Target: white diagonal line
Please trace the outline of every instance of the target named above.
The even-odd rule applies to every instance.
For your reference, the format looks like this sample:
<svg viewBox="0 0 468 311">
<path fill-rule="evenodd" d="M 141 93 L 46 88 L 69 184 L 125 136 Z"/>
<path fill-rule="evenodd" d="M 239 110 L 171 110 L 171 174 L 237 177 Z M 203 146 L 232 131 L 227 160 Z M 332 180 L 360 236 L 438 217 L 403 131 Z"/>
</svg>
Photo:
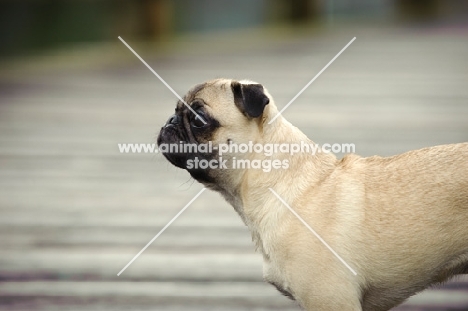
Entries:
<svg viewBox="0 0 468 311">
<path fill-rule="evenodd" d="M 201 120 L 205 125 L 207 124 L 205 120 L 187 104 L 172 88 L 164 79 L 147 64 L 119 35 L 118 39 L 136 56 L 153 74 L 171 91 L 183 104 Z"/>
<path fill-rule="evenodd" d="M 356 38 L 355 36 L 354 38 L 333 58 L 312 80 L 311 80 L 302 88 L 296 96 L 289 101 L 289 103 L 284 106 L 278 113 L 278 114 L 269 121 L 268 124 L 270 124 L 284 112 L 305 90 L 323 73 L 340 55 L 343 52 L 349 47 Z"/>
<path fill-rule="evenodd" d="M 271 188 L 268 189 L 288 208 L 305 226 L 323 243 L 333 254 L 334 255 L 355 275 L 357 275 L 357 274 L 337 253 L 321 238 L 319 234 L 314 231 L 295 211 Z"/>
<path fill-rule="evenodd" d="M 191 205 L 195 200 L 206 188 L 202 188 L 197 194 L 191 201 L 170 220 L 163 229 L 161 229 L 157 235 L 150 241 L 149 241 L 143 249 L 136 255 L 134 257 L 117 275 L 118 276 L 124 272 L 128 267 L 130 265 L 151 245 L 170 225 Z"/>
</svg>

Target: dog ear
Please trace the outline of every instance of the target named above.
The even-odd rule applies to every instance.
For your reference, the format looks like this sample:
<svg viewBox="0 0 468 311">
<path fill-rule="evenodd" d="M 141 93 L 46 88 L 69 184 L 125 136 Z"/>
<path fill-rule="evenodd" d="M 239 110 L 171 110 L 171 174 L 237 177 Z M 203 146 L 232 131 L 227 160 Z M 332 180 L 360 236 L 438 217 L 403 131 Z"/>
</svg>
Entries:
<svg viewBox="0 0 468 311">
<path fill-rule="evenodd" d="M 265 107 L 269 102 L 269 98 L 265 95 L 263 87 L 261 84 L 242 84 L 236 81 L 231 82 L 231 87 L 234 97 L 234 101 L 237 107 L 241 110 L 243 114 L 251 118 L 256 118 L 262 115 Z"/>
</svg>

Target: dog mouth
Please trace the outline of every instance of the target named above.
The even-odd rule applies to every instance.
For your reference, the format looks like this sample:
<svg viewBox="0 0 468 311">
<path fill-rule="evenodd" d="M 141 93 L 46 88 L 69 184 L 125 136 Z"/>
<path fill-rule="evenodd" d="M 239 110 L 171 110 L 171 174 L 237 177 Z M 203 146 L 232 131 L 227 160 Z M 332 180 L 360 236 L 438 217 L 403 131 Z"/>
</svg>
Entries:
<svg viewBox="0 0 468 311">
<path fill-rule="evenodd" d="M 210 185 L 214 183 L 213 173 L 211 169 L 198 167 L 194 163 L 203 160 L 210 160 L 216 156 L 212 153 L 188 152 L 185 150 L 185 146 L 191 145 L 191 147 L 196 144 L 198 148 L 198 142 L 191 143 L 184 139 L 180 129 L 176 126 L 170 125 L 162 128 L 157 138 L 157 142 L 160 152 L 170 163 L 177 167 L 185 170 L 196 180 L 206 185 Z"/>
<path fill-rule="evenodd" d="M 183 140 L 179 133 L 180 133 L 175 125 L 165 125 L 161 130 L 159 134 L 157 139 L 157 143 L 163 155 L 169 162 L 175 166 L 183 169 L 187 169 L 187 162 L 188 158 L 186 153 L 179 152 L 178 147 L 176 151 L 173 146 L 183 146 Z M 165 145 L 166 148 L 161 148 Z"/>
</svg>

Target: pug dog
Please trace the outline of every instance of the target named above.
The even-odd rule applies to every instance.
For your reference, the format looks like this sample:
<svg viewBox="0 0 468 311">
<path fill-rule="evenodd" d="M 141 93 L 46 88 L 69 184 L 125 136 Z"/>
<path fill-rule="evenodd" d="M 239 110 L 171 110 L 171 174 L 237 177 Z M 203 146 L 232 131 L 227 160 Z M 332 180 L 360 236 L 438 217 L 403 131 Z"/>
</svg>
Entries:
<svg viewBox="0 0 468 311">
<path fill-rule="evenodd" d="M 276 152 L 267 157 L 264 153 L 234 151 L 220 153 L 221 146 L 236 144 L 297 144 L 303 142 L 313 143 L 300 130 L 280 116 L 270 123 L 278 113 L 272 97 L 263 86 L 255 82 L 217 79 L 194 86 L 183 98 L 191 110 L 179 100 L 174 114 L 161 129 L 158 139 L 158 146 L 166 144 L 193 145 L 212 144 L 212 151 L 176 152 L 162 152 L 173 165 L 188 171 L 192 177 L 207 187 L 220 193 L 235 209 L 249 229 L 257 249 L 263 255 L 265 280 L 275 286 L 279 291 L 293 299 L 305 310 L 364 310 L 368 311 L 389 310 L 409 297 L 435 283 L 444 282 L 456 274 L 468 274 L 468 143 L 437 146 L 409 152 L 388 158 L 376 156 L 364 158 L 352 153 L 339 160 L 334 154 L 325 152 L 302 152 L 295 154 Z M 240 161 L 279 161 L 277 167 L 267 172 L 260 166 L 236 167 L 233 163 Z M 299 217 L 323 239 L 342 258 L 342 262 L 300 221 Z M 196 166 L 194 161 L 223 165 Z M 291 206 L 298 216 L 294 215 L 284 204 Z M 342 263 L 347 263 L 354 273 Z"/>
</svg>

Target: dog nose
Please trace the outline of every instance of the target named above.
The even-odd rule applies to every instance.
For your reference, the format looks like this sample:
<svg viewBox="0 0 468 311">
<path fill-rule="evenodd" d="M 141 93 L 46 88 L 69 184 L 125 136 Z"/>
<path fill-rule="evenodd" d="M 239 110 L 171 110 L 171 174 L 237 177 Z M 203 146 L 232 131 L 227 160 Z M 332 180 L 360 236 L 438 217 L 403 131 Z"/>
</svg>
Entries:
<svg viewBox="0 0 468 311">
<path fill-rule="evenodd" d="M 171 116 L 167 122 L 166 125 L 171 125 L 169 124 L 176 125 L 180 123 L 180 118 L 179 116 L 175 114 L 176 115 Z"/>
</svg>

